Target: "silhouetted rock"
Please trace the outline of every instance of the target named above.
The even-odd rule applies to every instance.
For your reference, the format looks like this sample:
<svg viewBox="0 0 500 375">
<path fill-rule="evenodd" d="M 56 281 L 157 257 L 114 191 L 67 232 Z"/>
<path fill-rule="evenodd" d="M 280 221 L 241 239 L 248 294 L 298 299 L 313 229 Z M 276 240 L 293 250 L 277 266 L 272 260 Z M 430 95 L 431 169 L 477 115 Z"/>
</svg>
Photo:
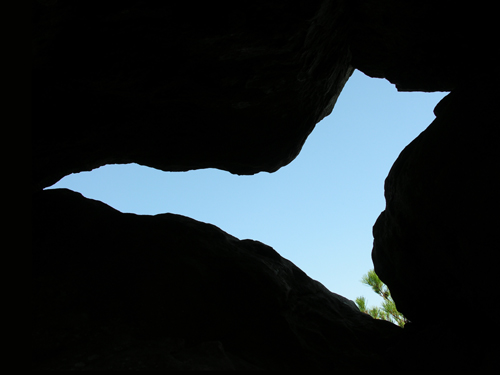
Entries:
<svg viewBox="0 0 500 375">
<path fill-rule="evenodd" d="M 34 188 L 39 189 L 51 185 L 67 174 L 95 168 L 105 164 L 134 162 L 163 170 L 172 171 L 213 167 L 239 174 L 252 174 L 262 171 L 275 171 L 295 158 L 315 124 L 331 112 L 338 96 L 351 73 L 343 20 L 338 20 L 342 6 L 326 1 L 289 2 L 285 1 L 218 2 L 159 2 L 110 0 L 104 1 L 56 1 L 50 7 L 36 3 L 34 20 L 35 46 L 33 109 L 34 129 Z"/>
<path fill-rule="evenodd" d="M 379 217 L 373 229 L 374 243 L 372 255 L 376 272 L 389 287 L 400 311 L 425 332 L 419 336 L 429 339 L 423 346 L 430 352 L 430 345 L 435 348 L 434 356 L 440 355 L 445 364 L 443 342 L 447 343 L 448 359 L 454 359 L 456 368 L 463 362 L 474 365 L 481 359 L 492 341 L 485 338 L 498 336 L 498 323 L 487 318 L 487 329 L 477 327 L 483 323 L 483 311 L 495 312 L 500 306 L 497 283 L 498 231 L 500 224 L 498 213 L 500 209 L 499 148 L 500 139 L 497 86 L 485 84 L 472 84 L 455 89 L 435 107 L 436 120 L 403 150 L 394 164 L 385 182 L 386 209 Z M 436 341 L 438 331 L 447 332 Z M 483 352 L 474 352 L 481 347 Z"/>
<path fill-rule="evenodd" d="M 317 122 L 330 113 L 345 83 L 355 67 L 371 76 L 387 78 L 401 90 L 451 90 L 458 82 L 488 78 L 486 70 L 475 68 L 479 64 L 496 66 L 497 50 L 488 48 L 496 31 L 490 2 L 479 1 L 466 7 L 451 6 L 447 1 L 334 1 L 319 0 L 302 2 L 276 1 L 228 2 L 201 2 L 193 6 L 191 2 L 104 1 L 40 1 L 34 1 L 33 140 L 33 188 L 37 190 L 50 185 L 69 173 L 92 169 L 106 164 L 134 162 L 167 171 L 173 171 L 212 167 L 240 174 L 275 171 L 293 160 Z M 482 20 L 473 27 L 467 26 L 474 17 Z"/>
<path fill-rule="evenodd" d="M 498 62 L 498 53 L 490 47 L 495 41 L 497 16 L 493 9 L 494 4 L 488 1 L 480 0 L 463 7 L 449 1 L 423 0 L 357 0 L 348 2 L 350 9 L 350 19 L 349 48 L 352 55 L 352 65 L 357 69 L 372 77 L 385 78 L 396 85 L 399 91 L 451 91 L 459 82 L 488 80 L 492 78 L 488 69 L 477 69 L 478 63 L 484 66 L 496 66 Z M 474 27 L 467 26 L 473 21 Z"/>
<path fill-rule="evenodd" d="M 385 349 L 403 330 L 388 322 L 376 320 L 358 310 L 354 302 L 329 291 L 271 248 L 257 241 L 236 239 L 214 226 L 178 215 L 166 214 L 147 216 L 121 213 L 100 202 L 87 199 L 69 190 L 57 189 L 37 194 L 34 201 L 34 246 L 35 362 L 38 369 L 69 369 L 80 366 L 86 369 L 125 368 L 234 369 L 364 369 L 381 367 Z"/>
</svg>

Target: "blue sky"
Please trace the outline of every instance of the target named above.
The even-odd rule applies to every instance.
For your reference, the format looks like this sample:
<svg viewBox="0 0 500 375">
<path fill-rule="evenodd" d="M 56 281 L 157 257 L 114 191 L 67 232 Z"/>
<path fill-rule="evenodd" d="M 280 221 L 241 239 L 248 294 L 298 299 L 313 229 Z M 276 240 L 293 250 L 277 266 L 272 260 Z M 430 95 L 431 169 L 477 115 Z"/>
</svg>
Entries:
<svg viewBox="0 0 500 375">
<path fill-rule="evenodd" d="M 385 205 L 383 190 L 384 180 L 402 149 L 424 130 L 434 119 L 433 108 L 447 93 L 415 93 L 399 92 L 386 80 L 370 78 L 356 70 L 347 83 L 330 115 L 317 124 L 297 158 L 288 165 L 273 173 L 264 172 L 251 176 L 236 176 L 224 171 L 209 169 L 184 172 L 164 172 L 135 164 L 105 166 L 92 171 L 67 176 L 50 188 L 68 188 L 81 193 L 86 197 L 102 201 L 120 211 L 151 215 L 168 212 L 184 215 L 200 221 L 213 224 L 237 238 L 258 240 L 268 245 L 332 291 L 353 300 L 363 294 L 371 305 L 380 305 L 381 299 L 360 282 L 361 277 L 373 266 L 371 258 L 373 224 Z"/>
</svg>

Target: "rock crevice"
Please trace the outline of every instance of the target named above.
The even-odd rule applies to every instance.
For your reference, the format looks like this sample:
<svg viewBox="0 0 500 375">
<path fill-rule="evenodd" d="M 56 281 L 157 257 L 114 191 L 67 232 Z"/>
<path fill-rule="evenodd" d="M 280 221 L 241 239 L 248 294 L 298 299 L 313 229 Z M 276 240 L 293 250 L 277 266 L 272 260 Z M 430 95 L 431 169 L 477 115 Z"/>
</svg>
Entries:
<svg viewBox="0 0 500 375">
<path fill-rule="evenodd" d="M 483 312 L 498 310 L 498 293 L 495 287 L 499 199 L 498 79 L 490 70 L 498 65 L 496 15 L 491 2 L 479 1 L 464 6 L 446 1 L 349 0 L 202 2 L 173 2 L 70 0 L 33 1 L 32 174 L 35 340 L 35 367 L 41 369 L 265 369 L 386 370 L 388 359 L 396 370 L 476 369 L 493 366 L 498 325 Z M 391 289 L 396 305 L 412 321 L 403 329 L 360 313 L 352 302 L 329 291 L 269 247 L 256 241 L 236 239 L 218 228 L 177 215 L 166 214 L 153 217 L 125 214 L 69 191 L 42 191 L 66 175 L 114 163 L 138 163 L 168 172 L 215 167 L 237 174 L 271 173 L 294 160 L 316 123 L 331 113 L 337 99 L 354 69 L 391 82 L 401 91 L 452 91 L 435 107 L 436 120 L 399 155 L 385 182 L 386 209 L 375 222 L 373 256 L 376 272 Z"/>
</svg>

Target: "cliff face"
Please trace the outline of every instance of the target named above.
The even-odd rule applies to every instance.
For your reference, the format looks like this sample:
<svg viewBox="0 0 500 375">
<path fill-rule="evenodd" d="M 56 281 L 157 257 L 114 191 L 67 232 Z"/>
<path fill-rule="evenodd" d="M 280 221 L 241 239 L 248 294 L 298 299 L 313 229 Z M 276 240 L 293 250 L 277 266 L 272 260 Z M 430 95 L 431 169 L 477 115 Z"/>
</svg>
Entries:
<svg viewBox="0 0 500 375">
<path fill-rule="evenodd" d="M 497 63 L 492 3 L 479 1 L 461 8 L 446 1 L 276 1 L 179 3 L 134 1 L 39 1 L 33 2 L 33 235 L 36 368 L 211 369 L 385 369 L 388 355 L 398 369 L 479 368 L 493 363 L 491 338 L 498 334 L 498 324 L 488 320 L 488 329 L 477 329 L 484 316 L 473 313 L 486 304 L 491 312 L 498 308 L 494 263 L 499 247 L 495 237 L 499 212 L 497 78 L 489 72 Z M 176 215 L 140 216 L 120 213 L 105 205 L 68 191 L 41 191 L 66 175 L 110 163 L 134 162 L 167 171 L 215 167 L 239 174 L 274 171 L 294 160 L 316 123 L 329 114 L 354 68 L 374 77 L 385 78 L 404 91 L 452 91 L 435 107 L 436 120 L 399 155 L 385 182 L 386 207 L 375 224 L 373 256 L 376 272 L 390 288 L 399 309 L 412 321 L 404 330 L 361 314 L 351 301 L 331 293 L 269 247 L 258 242 L 237 239 L 212 226 Z"/>
<path fill-rule="evenodd" d="M 188 2 L 157 4 L 133 1 L 60 1 L 49 7 L 37 6 L 35 12 L 35 50 L 34 153 L 34 188 L 48 187 L 68 173 L 91 169 L 109 163 L 137 163 L 168 171 L 215 167 L 239 174 L 252 174 L 262 171 L 275 171 L 295 158 L 315 124 L 330 112 L 352 70 L 346 39 L 346 27 L 341 3 L 313 1 L 295 3 L 259 1 L 241 3 L 237 6 L 228 2 L 202 2 L 194 6 Z"/>
<path fill-rule="evenodd" d="M 496 277 L 495 264 L 495 239 L 499 221 L 497 213 L 499 200 L 496 196 L 500 189 L 500 182 L 498 178 L 498 162 L 500 158 L 498 125 L 500 118 L 496 109 L 495 87 L 482 84 L 458 88 L 444 98 L 435 108 L 436 120 L 404 149 L 392 167 L 385 182 L 386 209 L 379 217 L 373 229 L 374 238 L 373 259 L 377 273 L 386 281 L 398 302 L 398 307 L 411 320 L 416 322 L 436 319 L 428 314 L 426 305 L 414 300 L 427 301 L 440 310 L 450 306 L 472 307 L 490 298 L 491 289 L 477 286 L 493 284 Z M 498 304 L 497 300 L 488 302 L 493 311 Z"/>
<path fill-rule="evenodd" d="M 471 369 L 486 356 L 491 362 L 496 345 L 488 345 L 498 333 L 498 322 L 488 320 L 488 329 L 479 328 L 485 320 L 476 315 L 486 303 L 488 311 L 495 311 L 500 307 L 496 289 L 498 241 L 497 234 L 500 223 L 497 212 L 500 208 L 500 201 L 497 196 L 500 189 L 499 169 L 500 151 L 498 146 L 500 139 L 498 126 L 500 118 L 496 109 L 497 91 L 495 86 L 485 82 L 461 87 L 454 90 L 439 103 L 434 110 L 436 117 L 432 124 L 404 149 L 392 167 L 385 182 L 386 209 L 381 213 L 373 228 L 374 242 L 372 257 L 376 272 L 389 287 L 398 307 L 418 328 L 419 335 L 412 349 L 432 366 L 432 361 L 444 363 L 453 361 L 457 367 L 462 366 Z"/>
<path fill-rule="evenodd" d="M 36 314 L 35 347 L 40 358 L 51 358 L 44 365 L 53 369 L 72 369 L 78 363 L 85 363 L 85 369 L 126 369 L 130 366 L 135 369 L 326 369 L 345 368 L 368 369 L 370 365 L 380 365 L 387 345 L 401 335 L 401 329 L 387 322 L 376 320 L 358 310 L 354 302 L 329 291 L 321 284 L 311 279 L 292 263 L 282 257 L 271 248 L 257 241 L 237 239 L 212 225 L 174 214 L 146 215 L 123 214 L 100 202 L 88 199 L 70 190 L 56 189 L 37 194 L 34 203 L 34 277 Z M 372 346 L 377 339 L 382 345 Z"/>
</svg>

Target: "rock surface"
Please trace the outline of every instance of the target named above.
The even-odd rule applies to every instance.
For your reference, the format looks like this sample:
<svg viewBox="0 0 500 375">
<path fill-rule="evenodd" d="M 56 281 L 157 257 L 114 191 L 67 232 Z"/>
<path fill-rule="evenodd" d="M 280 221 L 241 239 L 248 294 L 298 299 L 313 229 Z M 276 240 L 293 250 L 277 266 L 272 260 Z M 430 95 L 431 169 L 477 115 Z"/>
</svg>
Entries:
<svg viewBox="0 0 500 375">
<path fill-rule="evenodd" d="M 95 168 L 105 164 L 134 162 L 163 170 L 173 171 L 212 167 L 240 174 L 252 174 L 262 171 L 273 172 L 294 159 L 317 122 L 330 113 L 339 94 L 351 73 L 344 21 L 339 19 L 343 5 L 325 1 L 290 2 L 280 1 L 223 2 L 171 2 L 121 1 L 57 1 L 48 6 L 35 2 L 35 54 L 33 78 L 34 158 L 34 188 L 39 189 L 51 185 L 67 174 Z"/>
<path fill-rule="evenodd" d="M 449 1 L 423 0 L 358 0 L 349 2 L 351 21 L 350 19 L 349 47 L 352 57 L 351 65 L 372 77 L 385 78 L 396 85 L 399 91 L 450 91 L 462 82 L 489 80 L 491 75 L 488 69 L 478 69 L 478 64 L 485 66 L 498 66 L 498 53 L 491 46 L 496 43 L 496 34 L 497 15 L 491 2 L 482 0 L 462 6 Z"/>
<path fill-rule="evenodd" d="M 500 119 L 497 108 L 498 97 L 496 85 L 478 83 L 456 88 L 435 107 L 436 120 L 403 150 L 394 164 L 385 182 L 386 209 L 378 218 L 373 229 L 374 241 L 372 256 L 377 274 L 388 285 L 400 311 L 419 327 L 434 327 L 434 331 L 448 332 L 436 341 L 436 333 L 425 328 L 427 337 L 434 337 L 425 344 L 427 351 L 430 345 L 444 358 L 442 347 L 443 337 L 448 337 L 447 346 L 455 349 L 449 354 L 457 366 L 466 360 L 476 364 L 499 332 L 499 323 L 487 319 L 487 331 L 477 327 L 485 322 L 480 311 L 497 311 L 500 306 L 497 288 L 498 269 L 497 264 L 499 248 L 498 237 L 500 202 L 498 195 L 500 191 L 499 167 L 500 155 L 500 132 L 498 126 Z M 484 352 L 470 354 L 481 347 Z M 458 331 L 449 332 L 451 325 Z"/>
<path fill-rule="evenodd" d="M 425 299 L 440 309 L 451 306 L 470 304 L 475 305 L 487 299 L 492 289 L 477 286 L 493 284 L 496 277 L 497 230 L 500 226 L 498 214 L 500 210 L 498 168 L 500 157 L 500 132 L 498 128 L 500 117 L 496 108 L 496 86 L 477 85 L 455 90 L 443 99 L 435 108 L 436 120 L 403 150 L 392 167 L 385 182 L 386 209 L 379 217 L 374 227 L 374 241 L 373 258 L 377 274 L 387 283 L 398 303 L 400 310 L 414 322 L 430 319 L 424 303 L 418 302 Z M 490 301 L 492 308 L 498 305 L 499 301 Z M 425 268 L 425 275 L 420 274 Z"/>
<path fill-rule="evenodd" d="M 476 69 L 479 55 L 483 66 L 497 66 L 497 50 L 489 48 L 496 23 L 483 0 L 462 8 L 454 6 L 452 18 L 447 1 L 405 1 L 389 0 L 288 2 L 283 0 L 242 2 L 203 2 L 195 7 L 189 2 L 97 1 L 34 1 L 33 126 L 33 188 L 37 190 L 51 185 L 67 174 L 96 168 L 105 164 L 134 162 L 167 171 L 174 171 L 213 167 L 239 174 L 252 174 L 262 171 L 273 172 L 294 159 L 317 122 L 329 114 L 354 67 L 371 76 L 386 78 L 402 90 L 451 90 L 459 82 L 487 78 L 487 70 Z M 483 19 L 473 28 L 464 26 L 474 17 Z"/>
<path fill-rule="evenodd" d="M 238 240 L 214 226 L 178 215 L 166 214 L 147 216 L 121 213 L 100 202 L 88 199 L 65 188 L 37 193 L 34 203 L 34 248 L 35 332 L 35 367 L 39 369 L 272 369 L 363 369 L 383 367 L 384 353 L 390 343 L 401 335 L 402 329 L 390 323 L 374 319 L 358 310 L 354 302 L 329 291 L 320 283 L 311 279 L 292 263 L 264 244 L 250 240 Z"/>
</svg>

